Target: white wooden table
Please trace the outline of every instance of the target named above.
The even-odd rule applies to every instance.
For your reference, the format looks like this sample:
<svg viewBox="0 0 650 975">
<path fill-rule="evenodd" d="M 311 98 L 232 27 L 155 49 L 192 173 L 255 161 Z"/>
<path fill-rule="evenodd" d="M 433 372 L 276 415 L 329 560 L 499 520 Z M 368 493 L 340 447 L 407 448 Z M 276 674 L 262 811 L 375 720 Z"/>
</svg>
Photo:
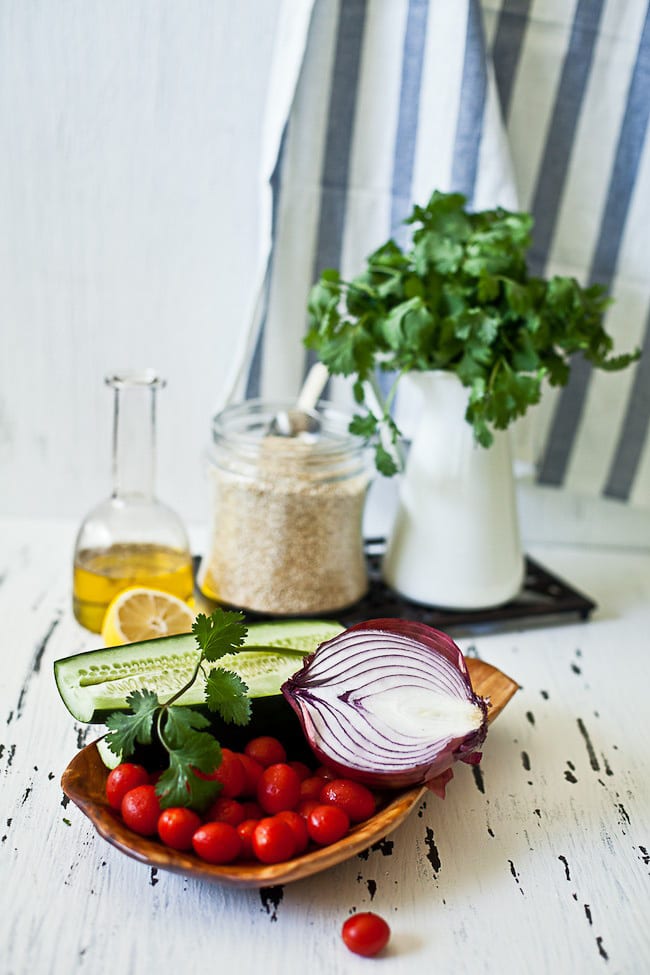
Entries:
<svg viewBox="0 0 650 975">
<path fill-rule="evenodd" d="M 597 600 L 599 607 L 592 620 L 457 640 L 512 676 L 523 686 L 490 730 L 480 771 L 460 765 L 443 802 L 432 796 L 380 846 L 314 878 L 273 890 L 235 890 L 153 870 L 124 856 L 96 835 L 85 816 L 61 794 L 60 776 L 68 761 L 89 738 L 88 729 L 75 724 L 58 698 L 51 671 L 54 659 L 98 645 L 98 640 L 75 623 L 70 610 L 70 570 L 74 525 L 0 520 L 1 719 L 0 752 L 0 975 L 138 975 L 163 972 L 352 973 L 376 969 L 402 975 L 421 973 L 650 973 L 650 704 L 650 556 L 633 552 L 539 548 L 529 553 Z M 373 961 L 350 955 L 340 939 L 340 925 L 352 911 L 374 909 L 389 921 L 393 934 L 388 952 Z"/>
</svg>

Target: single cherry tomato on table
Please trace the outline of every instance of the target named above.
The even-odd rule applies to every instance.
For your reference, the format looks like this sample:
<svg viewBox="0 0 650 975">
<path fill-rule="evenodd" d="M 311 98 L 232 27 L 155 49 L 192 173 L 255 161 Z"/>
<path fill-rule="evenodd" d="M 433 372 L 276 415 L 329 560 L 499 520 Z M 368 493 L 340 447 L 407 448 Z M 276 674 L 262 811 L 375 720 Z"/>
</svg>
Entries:
<svg viewBox="0 0 650 975">
<path fill-rule="evenodd" d="M 157 828 L 158 835 L 164 844 L 176 850 L 188 850 L 192 848 L 192 838 L 197 829 L 201 826 L 201 818 L 190 809 L 182 807 L 171 807 L 162 811 L 158 819 Z"/>
<path fill-rule="evenodd" d="M 226 864 L 235 860 L 240 854 L 242 847 L 242 842 L 236 828 L 228 823 L 222 822 L 208 822 L 199 827 L 193 835 L 192 844 L 197 855 L 202 859 L 211 864 Z"/>
<path fill-rule="evenodd" d="M 278 763 L 265 768 L 259 780 L 257 790 L 257 800 L 264 811 L 270 814 L 274 814 L 283 810 L 294 809 L 300 800 L 300 780 L 297 773 L 287 763 Z"/>
<path fill-rule="evenodd" d="M 350 825 L 350 820 L 347 814 L 337 806 L 325 804 L 317 804 L 308 815 L 306 821 L 308 832 L 311 839 L 319 845 L 324 846 L 337 842 L 348 832 Z"/>
<path fill-rule="evenodd" d="M 140 765 L 132 763 L 121 763 L 109 772 L 106 783 L 106 795 L 108 803 L 113 809 L 120 810 L 123 797 L 128 791 L 141 785 L 150 784 L 150 777 L 145 768 Z"/>
<path fill-rule="evenodd" d="M 276 816 L 271 816 L 259 821 L 252 835 L 252 848 L 257 859 L 266 864 L 278 863 L 289 859 L 294 855 L 295 849 L 294 831 L 289 824 Z"/>
<path fill-rule="evenodd" d="M 342 938 L 349 950 L 356 954 L 366 957 L 372 957 L 382 950 L 388 942 L 390 937 L 390 929 L 386 921 L 378 915 L 372 912 L 363 912 L 355 914 L 347 919 L 342 926 Z"/>
<path fill-rule="evenodd" d="M 146 836 L 153 835 L 157 832 L 158 820 L 161 812 L 159 800 L 153 785 L 144 784 L 130 790 L 124 795 L 121 805 L 121 815 L 126 825 L 135 832 Z"/>
<path fill-rule="evenodd" d="M 359 822 L 369 818 L 374 814 L 376 806 L 375 798 L 370 790 L 360 783 L 347 779 L 340 778 L 326 781 L 322 786 L 319 797 L 321 802 L 338 806 L 346 812 L 352 822 Z"/>
<path fill-rule="evenodd" d="M 271 736 L 260 736 L 248 742 L 244 749 L 244 754 L 255 760 L 265 768 L 274 764 L 286 762 L 287 756 L 286 750 L 279 740 Z"/>
</svg>

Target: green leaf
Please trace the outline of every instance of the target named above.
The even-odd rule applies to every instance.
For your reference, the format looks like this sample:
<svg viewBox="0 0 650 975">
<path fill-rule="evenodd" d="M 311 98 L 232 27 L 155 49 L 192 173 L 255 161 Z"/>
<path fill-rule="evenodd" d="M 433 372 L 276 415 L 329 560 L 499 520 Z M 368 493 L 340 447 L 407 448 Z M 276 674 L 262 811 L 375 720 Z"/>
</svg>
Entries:
<svg viewBox="0 0 650 975">
<path fill-rule="evenodd" d="M 352 419 L 348 428 L 350 433 L 365 439 L 370 439 L 376 434 L 378 425 L 376 417 L 370 413 L 363 415 L 355 414 Z"/>
<path fill-rule="evenodd" d="M 490 274 L 483 268 L 479 275 L 479 279 L 477 283 L 477 296 L 480 302 L 487 303 L 494 300 L 499 297 L 500 291 L 500 283 L 499 278 Z"/>
<path fill-rule="evenodd" d="M 383 475 L 388 477 L 392 476 L 398 472 L 399 468 L 393 456 L 379 443 L 375 447 L 375 461 L 377 470 Z"/>
<path fill-rule="evenodd" d="M 218 608 L 208 617 L 200 613 L 193 622 L 192 630 L 205 658 L 213 662 L 243 645 L 247 632 L 247 628 L 244 622 L 244 616 L 241 612 L 227 611 Z"/>
<path fill-rule="evenodd" d="M 505 294 L 511 309 L 518 316 L 524 317 L 531 311 L 531 297 L 526 286 L 515 281 L 507 279 L 503 279 Z"/>
<path fill-rule="evenodd" d="M 357 378 L 353 385 L 353 394 L 355 402 L 360 405 L 364 403 L 365 395 L 365 391 L 363 382 Z"/>
<path fill-rule="evenodd" d="M 479 380 L 485 380 L 486 372 L 485 365 L 481 364 L 471 353 L 470 351 L 466 351 L 463 355 L 455 370 L 464 385 L 472 385 Z"/>
<path fill-rule="evenodd" d="M 128 757 L 134 753 L 136 742 L 145 745 L 151 744 L 154 720 L 160 705 L 157 695 L 149 690 L 144 689 L 140 691 L 134 691 L 125 700 L 132 713 L 114 712 L 107 717 L 106 724 L 110 730 L 106 737 L 106 741 L 111 751 L 118 756 Z"/>
<path fill-rule="evenodd" d="M 206 682 L 206 702 L 209 709 L 218 713 L 223 720 L 228 723 L 233 723 L 240 726 L 248 723 L 251 713 L 251 703 L 247 695 L 248 688 L 244 681 L 234 672 L 219 668 L 214 668 L 209 672 Z"/>
<path fill-rule="evenodd" d="M 308 304 L 308 311 L 312 317 L 319 319 L 335 308 L 338 302 L 340 294 L 338 287 L 334 287 L 326 281 L 321 280 L 314 285 L 309 293 Z"/>
<path fill-rule="evenodd" d="M 223 787 L 217 779 L 203 779 L 195 773 L 194 768 L 208 774 L 217 769 L 221 761 L 221 751 L 215 739 L 205 733 L 195 732 L 181 746 L 169 752 L 169 767 L 165 770 L 156 783 L 156 792 L 160 799 L 161 808 L 180 806 L 190 807 L 198 811 L 203 811 L 218 795 Z"/>
<path fill-rule="evenodd" d="M 407 345 L 415 351 L 428 344 L 434 332 L 435 324 L 433 316 L 423 303 L 421 297 L 417 296 L 412 299 L 413 305 L 406 314 L 403 321 L 404 338 Z"/>
<path fill-rule="evenodd" d="M 490 445 L 494 428 L 505 427 L 539 399 L 542 374 L 555 386 L 567 383 L 574 354 L 579 352 L 596 367 L 609 370 L 624 369 L 638 358 L 639 351 L 621 355 L 613 354 L 613 341 L 602 323 L 610 300 L 601 285 L 581 286 L 576 279 L 557 275 L 547 280 L 531 275 L 525 258 L 531 243 L 532 216 L 499 208 L 470 213 L 463 195 L 434 191 L 425 206 L 416 205 L 406 222 L 412 229 L 411 243 L 403 249 L 391 239 L 371 254 L 360 274 L 346 283 L 334 271 L 323 275 L 309 299 L 310 328 L 305 341 L 333 373 L 352 377 L 355 402 L 364 407 L 366 395 L 364 381 L 379 369 L 403 373 L 417 370 L 444 369 L 457 374 L 469 390 L 466 417 L 479 444 Z M 388 476 L 398 468 L 384 441 L 376 445 L 376 466 Z M 370 420 L 355 420 L 353 429 L 369 440 L 378 434 Z M 347 312 L 342 319 L 341 302 L 344 295 Z M 394 439 L 399 435 L 383 417 Z"/>
<path fill-rule="evenodd" d="M 355 325 L 345 321 L 337 330 L 335 334 L 327 337 L 322 337 L 316 347 L 321 360 L 327 367 L 331 374 L 351 375 L 356 374 L 362 379 L 366 377 L 373 365 L 373 341 L 371 335 L 363 328 L 363 322 Z"/>
<path fill-rule="evenodd" d="M 192 730 L 204 730 L 210 726 L 210 720 L 199 712 L 189 707 L 173 705 L 166 709 L 165 740 L 173 745 L 182 743 Z"/>
<path fill-rule="evenodd" d="M 211 775 L 221 764 L 221 748 L 215 738 L 206 731 L 196 729 L 204 726 L 205 718 L 197 712 L 187 708 L 171 706 L 167 711 L 163 723 L 162 740 L 168 750 L 169 766 L 159 778 L 156 787 L 163 808 L 179 805 L 189 806 L 201 812 L 219 792 L 222 787 L 218 781 L 202 779 L 196 772 Z"/>
</svg>

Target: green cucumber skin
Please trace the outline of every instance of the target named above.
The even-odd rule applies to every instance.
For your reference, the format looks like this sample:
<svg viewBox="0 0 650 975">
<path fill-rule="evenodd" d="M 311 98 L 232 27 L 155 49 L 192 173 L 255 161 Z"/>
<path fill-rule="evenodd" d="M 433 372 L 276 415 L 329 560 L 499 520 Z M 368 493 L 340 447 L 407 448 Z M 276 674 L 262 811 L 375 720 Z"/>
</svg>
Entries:
<svg viewBox="0 0 650 975">
<path fill-rule="evenodd" d="M 143 658 L 159 666 L 175 656 L 199 653 L 193 634 L 183 634 L 111 648 L 88 651 L 57 660 L 54 664 L 54 676 L 60 696 L 73 717 L 84 723 L 105 723 L 106 717 L 114 711 L 127 709 L 126 698 L 129 691 L 111 694 L 111 681 L 101 682 L 101 669 L 125 665 Z M 332 621 L 292 620 L 249 625 L 247 638 L 243 650 L 271 650 L 284 657 L 290 669 L 294 667 L 291 658 L 295 656 L 295 673 L 300 667 L 304 656 L 316 649 L 318 644 L 340 632 L 341 625 Z M 283 671 L 281 679 L 274 682 L 272 673 L 257 679 L 258 689 L 255 688 L 256 677 L 248 681 L 250 697 L 277 696 L 282 682 L 289 675 Z M 198 682 L 178 703 L 201 708 L 203 701 L 203 689 Z M 141 673 L 141 686 L 156 690 L 154 677 L 147 683 L 146 667 Z M 81 682 L 82 671 L 88 684 L 83 688 Z M 92 682 L 91 670 L 96 672 L 97 682 Z M 303 646 L 299 649 L 290 645 L 301 641 Z"/>
</svg>

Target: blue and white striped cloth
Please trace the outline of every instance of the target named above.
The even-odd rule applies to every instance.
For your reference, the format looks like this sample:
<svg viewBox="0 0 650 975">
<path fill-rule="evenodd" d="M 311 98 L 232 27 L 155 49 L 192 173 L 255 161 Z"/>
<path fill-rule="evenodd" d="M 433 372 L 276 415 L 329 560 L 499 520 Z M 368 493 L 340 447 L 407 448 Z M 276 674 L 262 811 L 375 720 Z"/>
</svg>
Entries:
<svg viewBox="0 0 650 975">
<path fill-rule="evenodd" d="M 322 269 L 337 266 L 345 276 L 360 272 L 365 256 L 390 236 L 403 236 L 402 222 L 415 202 L 426 203 L 433 189 L 462 191 L 475 209 L 497 205 L 531 211 L 536 221 L 530 260 L 536 274 L 562 273 L 607 285 L 616 300 L 606 318 L 618 352 L 641 346 L 646 350 L 639 364 L 617 375 L 594 371 L 578 357 L 566 389 L 546 391 L 541 404 L 514 432 L 520 457 L 533 463 L 538 482 L 650 507 L 650 141 L 647 136 L 650 107 L 650 8 L 646 0 L 460 0 L 317 0 L 305 2 L 299 8 L 311 7 L 311 18 L 293 39 L 305 49 L 280 52 L 288 64 L 295 64 L 295 90 L 270 179 L 273 206 L 266 285 L 238 394 L 284 396 L 297 392 L 309 361 L 301 342 L 306 328 L 306 295 Z M 346 396 L 347 385 L 334 379 L 333 396 Z"/>
</svg>

